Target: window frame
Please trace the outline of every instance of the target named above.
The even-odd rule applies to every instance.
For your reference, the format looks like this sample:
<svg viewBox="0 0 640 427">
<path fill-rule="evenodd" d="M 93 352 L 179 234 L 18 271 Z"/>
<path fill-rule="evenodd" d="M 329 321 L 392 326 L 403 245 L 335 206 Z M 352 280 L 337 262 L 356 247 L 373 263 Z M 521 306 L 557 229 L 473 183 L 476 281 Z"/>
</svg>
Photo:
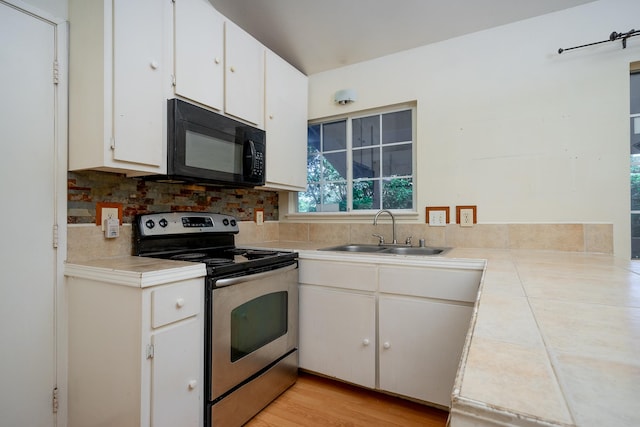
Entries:
<svg viewBox="0 0 640 427">
<path fill-rule="evenodd" d="M 412 207 L 407 209 L 389 209 L 396 214 L 403 216 L 417 216 L 417 151 L 417 107 L 415 102 L 410 102 L 371 109 L 349 112 L 344 114 L 309 120 L 307 126 L 326 124 L 346 120 L 346 151 L 347 173 L 346 181 L 347 189 L 347 210 L 330 212 L 298 212 L 298 192 L 292 192 L 290 196 L 287 217 L 322 217 L 327 218 L 334 217 L 368 217 L 383 208 L 361 209 L 353 210 L 353 185 L 355 181 L 368 179 L 353 179 L 353 120 L 364 118 L 376 115 L 380 117 L 385 114 L 409 110 L 411 114 L 411 173 L 410 177 L 412 184 Z M 403 145 L 403 142 L 398 142 L 383 144 L 381 140 L 379 145 L 370 146 L 379 148 L 381 156 L 383 146 Z M 380 192 L 382 193 L 384 178 L 381 169 L 380 177 L 372 179 L 380 181 Z M 354 147 L 359 150 L 368 147 Z"/>
</svg>

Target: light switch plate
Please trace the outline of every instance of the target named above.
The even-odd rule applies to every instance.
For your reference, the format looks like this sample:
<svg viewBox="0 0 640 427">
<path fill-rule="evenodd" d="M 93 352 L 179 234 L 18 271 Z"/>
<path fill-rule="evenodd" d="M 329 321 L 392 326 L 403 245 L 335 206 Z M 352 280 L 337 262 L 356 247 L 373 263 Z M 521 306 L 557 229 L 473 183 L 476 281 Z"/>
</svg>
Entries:
<svg viewBox="0 0 640 427">
<path fill-rule="evenodd" d="M 429 225 L 434 226 L 445 226 L 446 224 L 446 212 L 443 210 L 433 210 L 429 212 Z"/>
<path fill-rule="evenodd" d="M 440 226 L 445 227 L 449 222 L 449 206 L 439 206 L 437 207 L 426 207 L 426 222 L 431 226 Z"/>
</svg>

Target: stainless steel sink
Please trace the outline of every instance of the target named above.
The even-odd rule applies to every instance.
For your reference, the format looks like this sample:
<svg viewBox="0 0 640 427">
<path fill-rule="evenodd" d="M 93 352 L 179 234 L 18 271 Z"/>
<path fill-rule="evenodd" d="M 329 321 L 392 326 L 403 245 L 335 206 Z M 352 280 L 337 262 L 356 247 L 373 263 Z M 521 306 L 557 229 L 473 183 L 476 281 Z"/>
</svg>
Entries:
<svg viewBox="0 0 640 427">
<path fill-rule="evenodd" d="M 426 256 L 442 255 L 450 250 L 452 248 L 440 247 L 413 247 L 407 246 L 385 245 L 357 244 L 347 244 L 318 249 L 321 251 L 334 251 L 364 253 L 387 254 L 405 255 Z"/>
<path fill-rule="evenodd" d="M 379 252 L 385 250 L 386 248 L 385 246 L 364 244 L 345 244 L 347 245 L 342 245 L 330 247 L 319 249 L 321 251 L 336 251 L 359 252 Z"/>
</svg>

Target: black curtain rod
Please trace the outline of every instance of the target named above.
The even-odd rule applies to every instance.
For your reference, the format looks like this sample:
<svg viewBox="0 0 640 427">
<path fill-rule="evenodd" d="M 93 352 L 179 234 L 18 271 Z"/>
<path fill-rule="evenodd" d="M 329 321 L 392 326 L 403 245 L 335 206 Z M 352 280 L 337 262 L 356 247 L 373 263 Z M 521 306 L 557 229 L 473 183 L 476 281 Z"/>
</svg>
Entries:
<svg viewBox="0 0 640 427">
<path fill-rule="evenodd" d="M 558 54 L 561 54 L 566 51 L 572 50 L 604 43 L 618 40 L 622 40 L 623 49 L 626 48 L 628 38 L 640 35 L 640 30 L 635 30 L 633 29 L 625 33 L 612 32 L 610 35 L 608 40 L 604 40 L 596 42 L 568 48 L 565 49 L 561 48 L 558 49 Z"/>
</svg>

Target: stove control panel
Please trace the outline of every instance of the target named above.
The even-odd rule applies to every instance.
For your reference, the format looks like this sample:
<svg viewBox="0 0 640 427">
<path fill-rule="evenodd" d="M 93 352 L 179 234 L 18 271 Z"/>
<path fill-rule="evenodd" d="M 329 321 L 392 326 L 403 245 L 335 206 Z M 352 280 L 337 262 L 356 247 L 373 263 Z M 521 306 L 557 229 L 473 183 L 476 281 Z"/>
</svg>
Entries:
<svg viewBox="0 0 640 427">
<path fill-rule="evenodd" d="M 138 227 L 142 236 L 163 236 L 175 234 L 198 233 L 231 233 L 235 234 L 239 232 L 238 224 L 236 218 L 230 215 L 200 212 L 167 212 L 163 213 L 146 214 L 137 217 Z"/>
</svg>

